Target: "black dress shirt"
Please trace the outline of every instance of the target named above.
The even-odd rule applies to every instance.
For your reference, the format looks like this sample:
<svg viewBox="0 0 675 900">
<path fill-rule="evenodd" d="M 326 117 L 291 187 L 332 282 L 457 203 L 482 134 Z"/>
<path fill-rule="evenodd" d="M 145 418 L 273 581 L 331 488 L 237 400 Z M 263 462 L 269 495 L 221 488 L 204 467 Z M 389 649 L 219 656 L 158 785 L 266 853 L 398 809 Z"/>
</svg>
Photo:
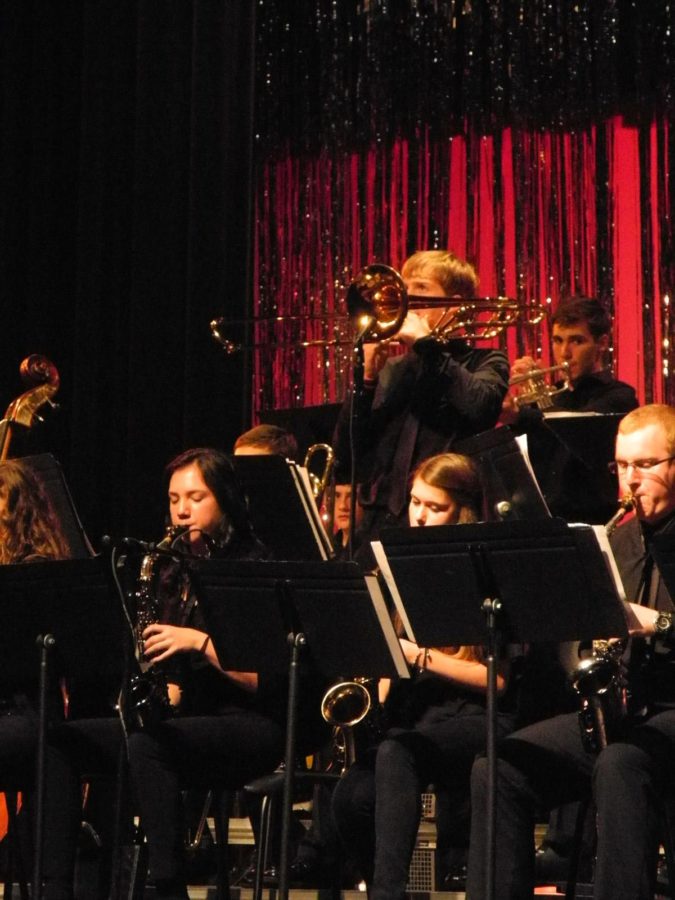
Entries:
<svg viewBox="0 0 675 900">
<path fill-rule="evenodd" d="M 449 450 L 455 442 L 490 428 L 496 423 L 508 385 L 509 367 L 507 358 L 501 351 L 477 349 L 460 340 L 440 343 L 432 338 L 424 338 L 417 341 L 406 355 L 387 360 L 375 385 L 365 387 L 355 398 L 355 428 L 358 479 L 362 484 L 361 499 L 364 506 L 388 512 L 392 518 L 402 520 L 406 508 L 410 474 L 421 461 L 435 454 Z M 348 468 L 350 459 L 349 426 L 351 403 L 348 397 L 339 416 L 333 443 L 339 463 Z"/>
<path fill-rule="evenodd" d="M 628 600 L 660 610 L 673 611 L 675 607 L 650 553 L 651 538 L 656 534 L 675 533 L 675 513 L 651 527 L 634 518 L 616 530 L 610 540 L 625 589 Z M 632 638 L 627 655 L 630 675 L 629 679 L 633 708 L 638 709 L 646 708 L 650 712 L 660 709 L 675 707 L 675 649 L 672 638 L 668 636 L 667 640 L 656 638 Z"/>
</svg>

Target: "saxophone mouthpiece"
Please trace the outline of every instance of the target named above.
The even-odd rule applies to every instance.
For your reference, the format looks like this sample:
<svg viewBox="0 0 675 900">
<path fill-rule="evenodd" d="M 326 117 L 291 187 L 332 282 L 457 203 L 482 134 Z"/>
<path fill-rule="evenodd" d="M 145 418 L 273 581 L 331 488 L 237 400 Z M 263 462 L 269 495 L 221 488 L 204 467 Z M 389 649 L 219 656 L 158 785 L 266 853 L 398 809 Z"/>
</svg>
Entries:
<svg viewBox="0 0 675 900">
<path fill-rule="evenodd" d="M 629 492 L 622 497 L 619 504 L 619 507 L 615 513 L 605 526 L 606 533 L 608 536 L 612 534 L 625 516 L 635 508 L 635 503 L 633 495 Z"/>
</svg>

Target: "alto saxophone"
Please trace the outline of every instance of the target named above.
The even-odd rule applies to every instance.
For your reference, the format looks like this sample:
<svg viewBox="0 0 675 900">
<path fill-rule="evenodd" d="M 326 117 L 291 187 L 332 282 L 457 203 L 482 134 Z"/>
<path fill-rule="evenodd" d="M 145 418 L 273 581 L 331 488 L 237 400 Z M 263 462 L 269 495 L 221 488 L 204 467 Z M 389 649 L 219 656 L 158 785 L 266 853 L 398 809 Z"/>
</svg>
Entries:
<svg viewBox="0 0 675 900">
<path fill-rule="evenodd" d="M 166 550 L 172 549 L 174 542 L 189 529 L 183 526 L 169 526 L 163 539 L 143 557 L 140 568 L 136 598 L 136 617 L 134 629 L 135 656 L 139 670 L 131 676 L 129 692 L 129 704 L 133 722 L 139 728 L 148 728 L 173 715 L 174 710 L 170 702 L 168 682 L 164 671 L 146 659 L 143 633 L 148 626 L 159 621 L 160 610 L 153 584 L 154 570 L 157 561 Z"/>
<path fill-rule="evenodd" d="M 593 640 L 592 645 L 592 655 L 581 661 L 571 676 L 571 684 L 581 699 L 581 707 L 578 714 L 582 741 L 586 750 L 590 752 L 598 752 L 608 745 L 628 713 L 627 685 L 621 658 L 626 646 L 622 640 Z M 625 515 L 634 508 L 634 500 L 630 492 L 622 498 L 616 512 L 605 526 L 606 534 L 611 535 Z"/>
</svg>

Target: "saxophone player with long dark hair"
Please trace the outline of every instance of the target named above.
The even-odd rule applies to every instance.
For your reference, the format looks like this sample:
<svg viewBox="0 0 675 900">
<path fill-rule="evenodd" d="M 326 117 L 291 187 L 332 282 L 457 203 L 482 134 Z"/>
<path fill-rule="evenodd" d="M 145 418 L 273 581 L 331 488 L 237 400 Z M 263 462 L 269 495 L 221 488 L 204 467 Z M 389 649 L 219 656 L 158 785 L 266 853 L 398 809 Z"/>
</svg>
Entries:
<svg viewBox="0 0 675 900">
<path fill-rule="evenodd" d="M 627 714 L 604 748 L 593 752 L 583 740 L 577 712 L 560 715 L 516 731 L 503 741 L 499 749 L 495 883 L 497 900 L 532 896 L 534 875 L 533 830 L 537 814 L 565 802 L 592 796 L 597 810 L 597 842 L 594 895 L 597 900 L 649 900 L 654 896 L 659 830 L 659 804 L 675 782 L 675 645 L 673 627 L 674 605 L 650 554 L 654 535 L 675 532 L 675 407 L 653 404 L 632 410 L 620 421 L 612 469 L 617 473 L 621 496 L 631 495 L 636 517 L 618 527 L 610 539 L 627 595 L 631 600 L 629 614 L 631 638 L 626 658 L 629 701 Z M 477 816 L 472 824 L 467 895 L 473 900 L 485 898 L 486 834 Z M 486 760 L 477 760 L 472 771 L 472 808 L 485 809 L 487 786 Z"/>
<path fill-rule="evenodd" d="M 150 876 L 155 884 L 155 896 L 164 900 L 184 900 L 188 897 L 184 869 L 185 848 L 180 789 L 185 783 L 241 787 L 249 780 L 273 769 L 283 757 L 284 731 L 277 704 L 267 703 L 256 673 L 224 671 L 202 620 L 198 603 L 183 565 L 166 556 L 164 568 L 157 571 L 159 617 L 142 630 L 144 653 L 154 667 L 163 668 L 176 705 L 175 714 L 128 734 L 127 745 L 131 780 L 149 850 Z M 230 457 L 216 449 L 198 448 L 182 453 L 165 468 L 170 522 L 186 530 L 178 542 L 187 556 L 209 554 L 232 559 L 259 558 L 264 550 L 254 535 Z M 49 759 L 50 785 L 56 792 L 49 801 L 52 817 L 45 870 L 45 900 L 71 900 L 76 835 L 79 824 L 77 799 L 80 772 L 113 772 L 123 735 L 119 721 L 110 718 L 71 723 L 50 736 Z"/>
</svg>

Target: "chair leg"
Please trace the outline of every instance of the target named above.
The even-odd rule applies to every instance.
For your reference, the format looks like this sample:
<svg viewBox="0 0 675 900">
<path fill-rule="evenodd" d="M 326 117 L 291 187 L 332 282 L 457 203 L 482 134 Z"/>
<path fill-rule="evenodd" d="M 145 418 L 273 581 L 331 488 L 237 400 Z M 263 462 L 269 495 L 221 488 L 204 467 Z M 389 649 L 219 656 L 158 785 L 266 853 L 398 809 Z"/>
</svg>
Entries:
<svg viewBox="0 0 675 900">
<path fill-rule="evenodd" d="M 675 850 L 671 826 L 671 817 L 669 813 L 668 799 L 664 803 L 660 812 L 661 828 L 661 836 L 665 859 L 668 878 L 669 891 L 669 895 L 673 897 L 673 891 L 675 888 Z"/>
<path fill-rule="evenodd" d="M 229 834 L 229 820 L 232 808 L 233 797 L 231 790 L 224 790 L 219 792 L 214 792 L 214 815 L 216 838 L 217 866 L 217 900 L 230 900 L 229 877 L 229 850 L 228 846 Z"/>
<path fill-rule="evenodd" d="M 265 794 L 262 799 L 260 818 L 260 843 L 258 848 L 254 887 L 253 900 L 262 900 L 263 896 L 264 880 L 264 874 L 267 868 L 271 836 L 271 828 L 273 808 L 273 795 L 269 794 Z"/>
<path fill-rule="evenodd" d="M 578 873 L 582 847 L 583 843 L 584 827 L 591 803 L 590 799 L 580 802 L 576 819 L 572 849 L 569 860 L 567 880 L 565 894 L 565 900 L 575 900 Z"/>
</svg>

